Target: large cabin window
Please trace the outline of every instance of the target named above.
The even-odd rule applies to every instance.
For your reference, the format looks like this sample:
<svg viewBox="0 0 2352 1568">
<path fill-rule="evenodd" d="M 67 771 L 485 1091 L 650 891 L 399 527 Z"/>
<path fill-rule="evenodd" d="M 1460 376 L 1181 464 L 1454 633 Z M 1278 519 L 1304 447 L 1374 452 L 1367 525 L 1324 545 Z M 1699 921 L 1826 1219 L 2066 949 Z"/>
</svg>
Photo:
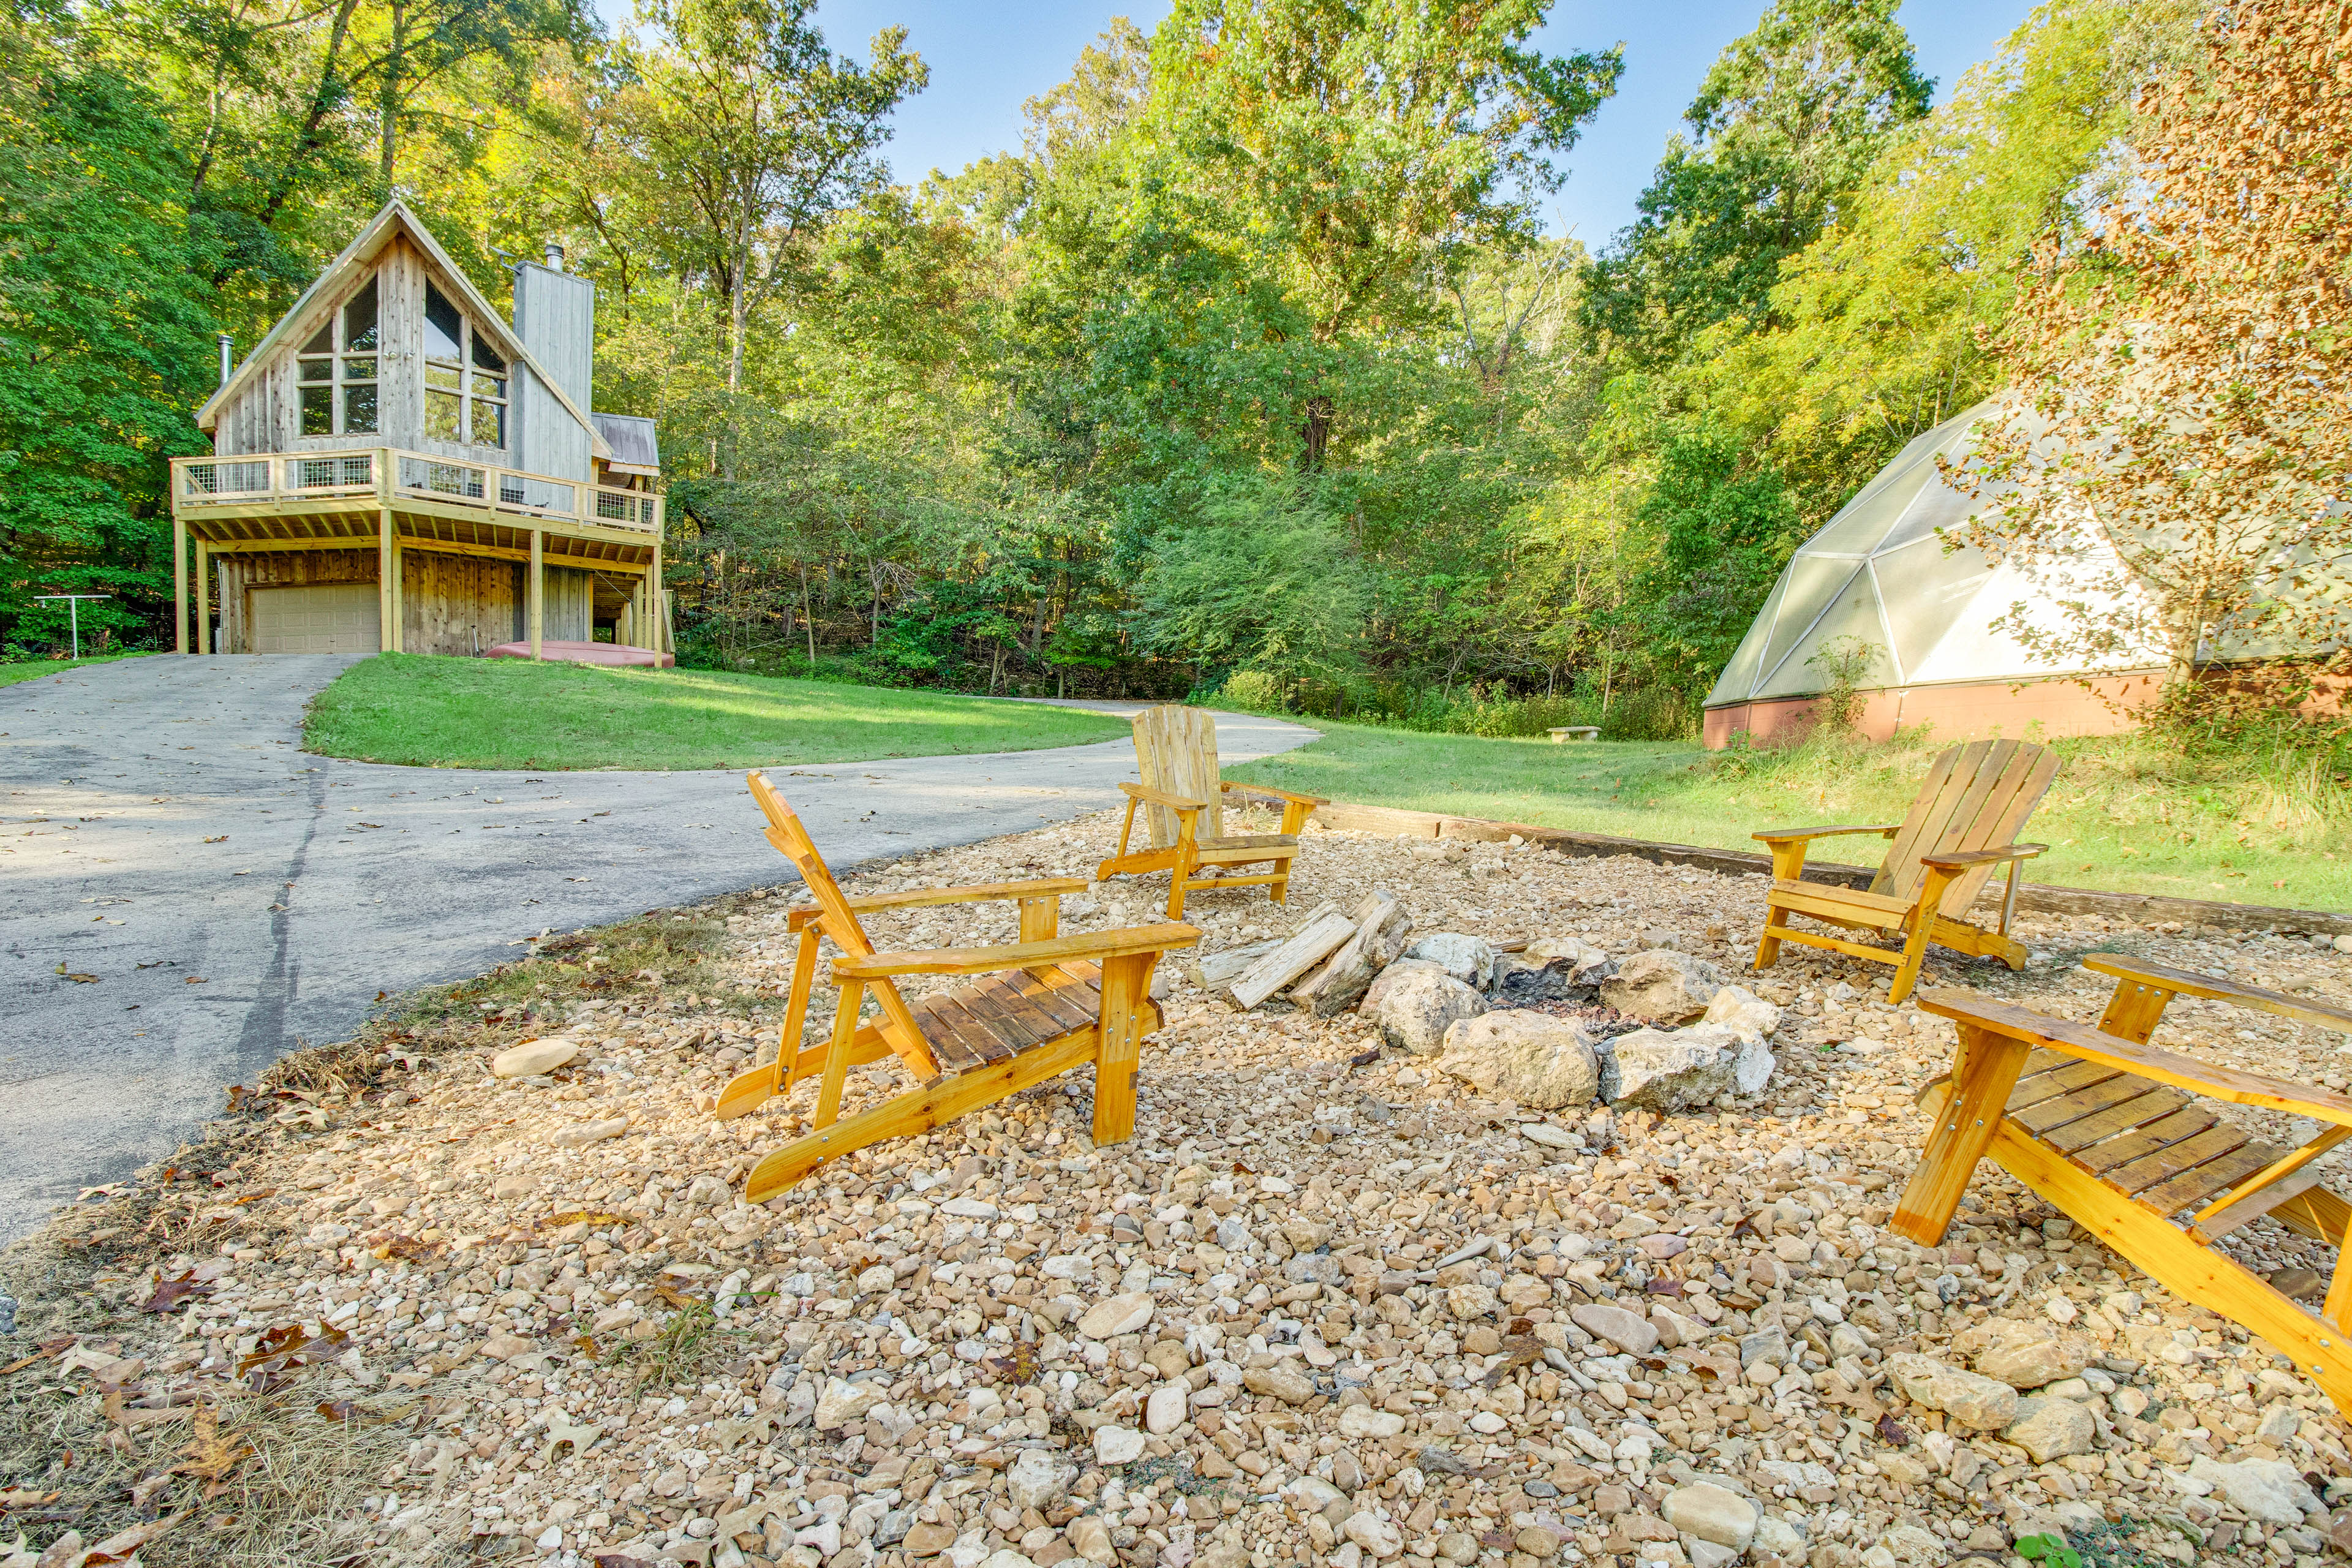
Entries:
<svg viewBox="0 0 2352 1568">
<path fill-rule="evenodd" d="M 378 285 L 373 277 L 303 347 L 298 355 L 301 433 L 305 437 L 372 434 L 379 432 L 378 372 L 379 330 Z"/>
<path fill-rule="evenodd" d="M 502 448 L 507 446 L 508 365 L 500 353 L 446 297 L 429 282 L 426 289 L 425 346 L 425 436 L 435 440 Z"/>
</svg>

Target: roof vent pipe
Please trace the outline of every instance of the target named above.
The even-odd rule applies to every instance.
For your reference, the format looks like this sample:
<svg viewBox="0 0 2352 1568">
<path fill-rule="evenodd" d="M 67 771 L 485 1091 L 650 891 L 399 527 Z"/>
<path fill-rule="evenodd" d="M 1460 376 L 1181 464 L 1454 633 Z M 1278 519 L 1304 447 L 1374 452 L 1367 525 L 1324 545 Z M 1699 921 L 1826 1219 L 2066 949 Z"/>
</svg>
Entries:
<svg viewBox="0 0 2352 1568">
<path fill-rule="evenodd" d="M 233 336 L 228 331 L 218 332 L 219 371 L 220 384 L 225 386 L 230 379 L 234 366 Z"/>
<path fill-rule="evenodd" d="M 550 241 L 545 247 L 545 265 L 551 270 L 561 272 L 564 270 L 565 252 L 562 245 Z"/>
</svg>

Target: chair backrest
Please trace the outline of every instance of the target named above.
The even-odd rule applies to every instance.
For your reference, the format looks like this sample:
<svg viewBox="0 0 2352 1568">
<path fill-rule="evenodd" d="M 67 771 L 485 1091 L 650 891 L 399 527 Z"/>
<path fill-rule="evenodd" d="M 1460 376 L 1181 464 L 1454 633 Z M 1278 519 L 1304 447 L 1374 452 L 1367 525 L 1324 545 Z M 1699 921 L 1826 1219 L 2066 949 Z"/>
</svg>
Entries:
<svg viewBox="0 0 2352 1568">
<path fill-rule="evenodd" d="M 747 773 L 751 792 L 768 819 L 765 838 L 793 864 L 818 907 L 817 929 L 844 951 L 863 958 L 876 951 L 796 814 L 759 771 Z M 884 1034 L 891 1047 L 916 1070 L 928 1078 L 938 1070 L 931 1054 L 894 983 L 885 976 L 866 983 L 880 1001 L 884 1014 Z"/>
<path fill-rule="evenodd" d="M 1220 773 L 1213 714 L 1202 709 L 1171 704 L 1152 707 L 1136 715 L 1132 724 L 1140 782 L 1146 786 L 1186 798 L 1206 800 L 1207 808 L 1199 820 L 1198 837 L 1212 838 L 1223 836 Z M 1174 811 L 1153 805 L 1146 807 L 1151 847 L 1165 848 L 1176 844 L 1179 826 Z"/>
<path fill-rule="evenodd" d="M 1976 741 L 1937 756 L 1869 890 L 1898 898 L 1910 898 L 1925 877 L 1923 855 L 2000 847 L 2013 842 L 2058 773 L 2059 760 L 2051 748 L 2012 741 Z M 1939 911 L 1956 915 L 1967 910 L 1999 866 L 1972 867 L 1947 887 Z"/>
</svg>

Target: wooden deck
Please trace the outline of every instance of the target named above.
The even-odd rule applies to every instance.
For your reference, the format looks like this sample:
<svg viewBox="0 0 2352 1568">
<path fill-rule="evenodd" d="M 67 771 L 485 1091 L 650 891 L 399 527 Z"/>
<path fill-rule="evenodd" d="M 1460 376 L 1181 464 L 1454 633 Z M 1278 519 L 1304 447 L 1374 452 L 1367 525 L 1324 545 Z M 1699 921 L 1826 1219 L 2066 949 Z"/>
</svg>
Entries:
<svg viewBox="0 0 2352 1568">
<path fill-rule="evenodd" d="M 177 652 L 192 651 L 187 600 L 192 552 L 195 583 L 205 583 L 210 555 L 371 547 L 378 552 L 384 652 L 400 648 L 400 556 L 407 549 L 527 563 L 532 642 L 539 642 L 541 573 L 548 564 L 635 576 L 659 595 L 664 499 L 656 493 L 603 486 L 390 447 L 173 459 L 172 467 Z M 632 616 L 636 624 L 656 630 L 657 652 L 669 652 L 666 594 Z M 193 652 L 209 652 L 209 620 L 197 615 Z"/>
</svg>

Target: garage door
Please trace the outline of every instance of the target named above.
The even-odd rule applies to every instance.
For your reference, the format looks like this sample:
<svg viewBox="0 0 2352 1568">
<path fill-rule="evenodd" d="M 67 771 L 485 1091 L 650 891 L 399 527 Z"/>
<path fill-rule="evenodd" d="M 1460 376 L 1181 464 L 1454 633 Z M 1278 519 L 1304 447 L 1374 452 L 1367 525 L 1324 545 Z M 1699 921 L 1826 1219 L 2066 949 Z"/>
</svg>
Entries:
<svg viewBox="0 0 2352 1568">
<path fill-rule="evenodd" d="M 371 655 L 381 651 L 379 594 L 374 583 L 256 587 L 250 590 L 254 653 L 325 653 Z"/>
</svg>

